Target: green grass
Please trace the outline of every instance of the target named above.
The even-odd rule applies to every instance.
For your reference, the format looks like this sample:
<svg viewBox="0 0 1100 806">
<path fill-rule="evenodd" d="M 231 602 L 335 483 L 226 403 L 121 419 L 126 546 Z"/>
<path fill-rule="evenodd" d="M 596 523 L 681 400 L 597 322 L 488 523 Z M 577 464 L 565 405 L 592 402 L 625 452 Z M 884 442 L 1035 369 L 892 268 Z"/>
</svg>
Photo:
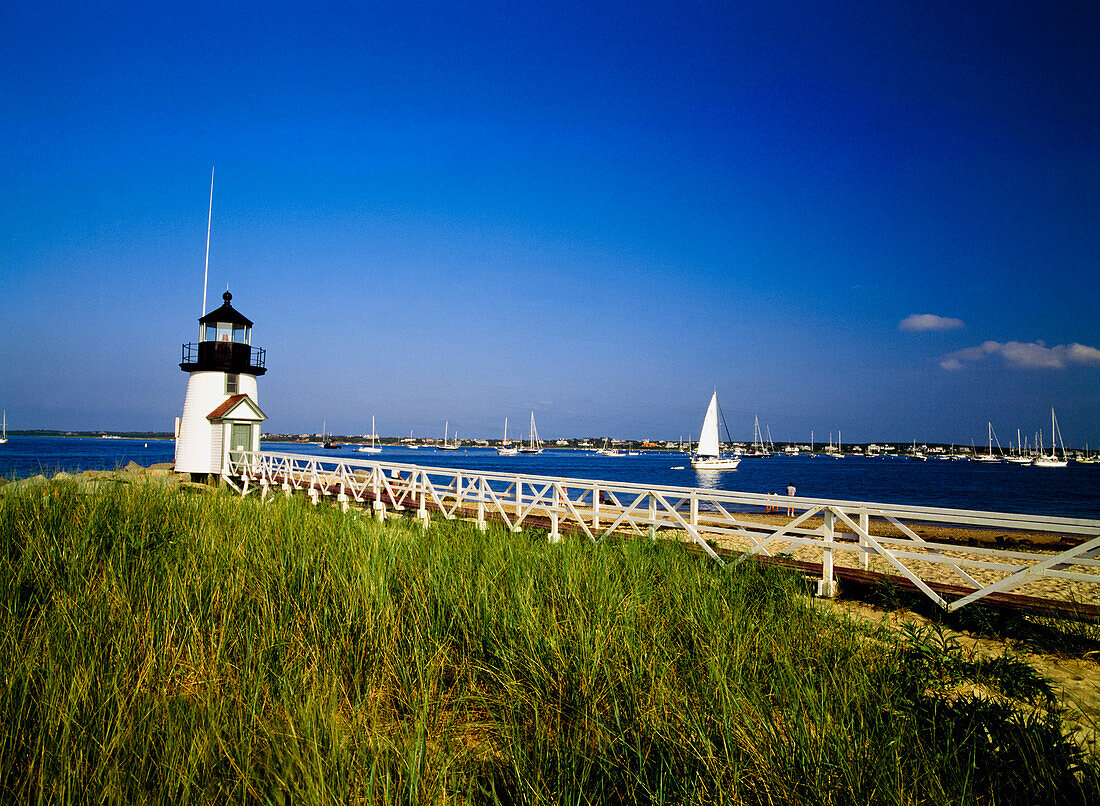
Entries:
<svg viewBox="0 0 1100 806">
<path fill-rule="evenodd" d="M 731 570 L 689 556 L 676 546 L 642 540 L 595 546 L 437 521 L 427 529 L 391 518 L 385 525 L 296 499 L 261 502 L 135 486 L 82 495 L 76 483 L 49 483 L 0 496 L 0 798 L 5 802 L 302 803 L 361 802 L 938 804 L 1095 802 L 1099 793 L 1096 763 L 1068 741 L 1039 677 L 1012 657 L 997 666 L 967 666 L 931 634 L 885 644 L 809 605 L 799 578 L 745 563 Z M 981 699 L 958 691 L 966 679 L 989 685 L 998 696 Z"/>
</svg>

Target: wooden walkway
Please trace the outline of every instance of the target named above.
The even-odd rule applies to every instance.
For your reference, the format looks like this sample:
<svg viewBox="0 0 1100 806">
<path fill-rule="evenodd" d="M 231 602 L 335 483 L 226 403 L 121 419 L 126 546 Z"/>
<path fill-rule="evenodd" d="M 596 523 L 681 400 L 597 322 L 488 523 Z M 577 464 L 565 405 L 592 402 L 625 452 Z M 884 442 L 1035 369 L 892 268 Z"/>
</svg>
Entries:
<svg viewBox="0 0 1100 806">
<path fill-rule="evenodd" d="M 483 528 L 492 519 L 513 530 L 544 529 L 553 542 L 569 532 L 597 542 L 612 534 L 681 540 L 718 563 L 736 563 L 751 559 L 793 567 L 816 578 L 818 596 L 834 596 L 838 579 L 864 583 L 888 583 L 920 591 L 939 606 L 951 612 L 976 601 L 1096 619 L 1100 611 L 1100 521 L 755 494 L 713 490 L 429 467 L 367 459 L 262 452 L 234 454 L 223 479 L 242 495 L 305 492 L 316 503 L 325 497 L 345 507 L 364 506 L 382 520 L 392 513 L 411 515 L 426 523 L 431 513 L 471 520 Z M 1049 549 L 1023 545 L 1019 550 L 984 546 L 966 538 L 989 534 L 1010 543 L 1023 536 L 1051 544 Z"/>
</svg>

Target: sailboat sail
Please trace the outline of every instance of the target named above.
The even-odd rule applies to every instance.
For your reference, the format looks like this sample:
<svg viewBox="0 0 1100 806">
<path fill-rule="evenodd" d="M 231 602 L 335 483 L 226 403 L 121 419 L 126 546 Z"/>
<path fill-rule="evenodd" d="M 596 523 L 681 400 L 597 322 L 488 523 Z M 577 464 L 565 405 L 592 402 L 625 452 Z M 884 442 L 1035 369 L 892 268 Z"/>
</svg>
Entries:
<svg viewBox="0 0 1100 806">
<path fill-rule="evenodd" d="M 692 469 L 701 470 L 731 470 L 736 469 L 740 461 L 740 457 L 721 456 L 718 428 L 719 412 L 716 389 L 705 413 L 697 451 L 691 460 Z"/>
<path fill-rule="evenodd" d="M 717 395 L 715 390 L 712 397 L 704 418 L 698 448 L 696 455 L 700 457 L 717 457 L 719 453 L 718 412 Z"/>
</svg>

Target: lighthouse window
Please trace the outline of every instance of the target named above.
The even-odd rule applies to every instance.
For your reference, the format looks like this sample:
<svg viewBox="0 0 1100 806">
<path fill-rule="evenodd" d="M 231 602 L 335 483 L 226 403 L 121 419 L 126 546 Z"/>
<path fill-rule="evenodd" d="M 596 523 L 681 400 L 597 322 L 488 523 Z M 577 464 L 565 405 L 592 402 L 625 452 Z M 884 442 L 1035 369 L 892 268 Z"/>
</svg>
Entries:
<svg viewBox="0 0 1100 806">
<path fill-rule="evenodd" d="M 238 394 L 239 390 L 239 374 L 226 374 L 225 394 L 229 395 Z"/>
</svg>

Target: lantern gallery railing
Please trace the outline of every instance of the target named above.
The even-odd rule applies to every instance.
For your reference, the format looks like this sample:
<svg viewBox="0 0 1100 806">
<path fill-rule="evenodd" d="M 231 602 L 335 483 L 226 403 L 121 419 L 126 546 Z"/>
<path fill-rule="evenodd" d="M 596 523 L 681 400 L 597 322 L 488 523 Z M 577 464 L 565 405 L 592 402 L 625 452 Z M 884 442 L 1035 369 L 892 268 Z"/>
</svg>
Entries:
<svg viewBox="0 0 1100 806">
<path fill-rule="evenodd" d="M 835 595 L 837 567 L 903 577 L 949 612 L 993 594 L 1021 594 L 1096 605 L 1100 598 L 1100 521 L 781 496 L 702 489 L 429 467 L 383 461 L 264 452 L 233 453 L 223 479 L 243 494 L 306 491 L 314 502 L 329 496 L 344 506 L 369 504 L 377 517 L 384 520 L 388 511 L 409 512 L 427 522 L 430 511 L 473 520 L 483 529 L 490 518 L 517 532 L 526 527 L 546 528 L 555 542 L 563 531 L 577 532 L 596 542 L 614 533 L 689 540 L 718 563 L 762 557 L 817 563 L 821 567 L 818 595 Z M 1012 550 L 981 545 L 982 538 L 995 538 L 998 543 L 1024 542 L 1028 550 Z"/>
<path fill-rule="evenodd" d="M 205 370 L 258 374 L 263 374 L 266 370 L 265 365 L 266 353 L 264 349 L 240 342 L 226 341 L 204 341 L 182 343 L 180 367 L 186 371 Z"/>
</svg>

